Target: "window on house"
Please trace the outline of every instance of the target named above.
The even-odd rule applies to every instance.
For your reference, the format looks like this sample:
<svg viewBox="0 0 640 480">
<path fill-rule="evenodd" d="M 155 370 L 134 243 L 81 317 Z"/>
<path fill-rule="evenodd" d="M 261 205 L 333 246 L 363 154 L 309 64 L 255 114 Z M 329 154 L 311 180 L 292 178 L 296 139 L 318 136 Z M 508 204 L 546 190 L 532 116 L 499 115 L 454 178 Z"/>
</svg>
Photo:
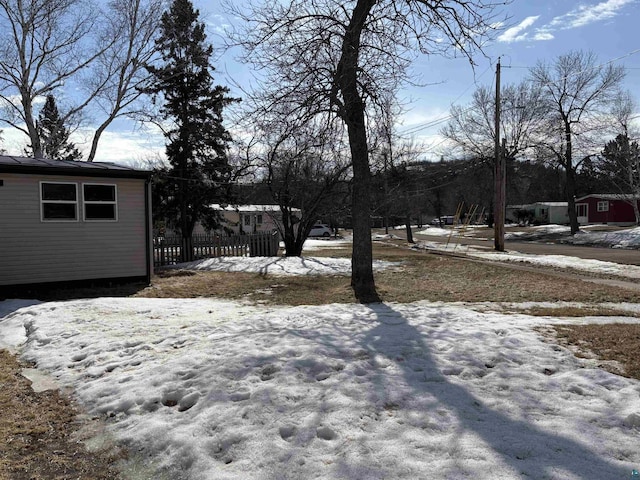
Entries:
<svg viewBox="0 0 640 480">
<path fill-rule="evenodd" d="M 66 182 L 40 182 L 41 210 L 41 219 L 44 221 L 77 221 L 78 217 L 77 184 Z"/>
<path fill-rule="evenodd" d="M 607 201 L 598 201 L 597 204 L 597 211 L 600 212 L 604 212 L 609 211 L 609 202 Z"/>
<path fill-rule="evenodd" d="M 578 217 L 587 217 L 588 215 L 588 204 L 577 204 L 576 207 L 576 213 Z"/>
<path fill-rule="evenodd" d="M 263 222 L 263 215 L 261 214 L 257 214 L 256 219 L 256 224 L 262 224 Z"/>
<path fill-rule="evenodd" d="M 250 215 L 244 215 L 244 225 L 247 226 L 251 226 L 251 219 Z"/>
<path fill-rule="evenodd" d="M 117 220 L 117 194 L 115 185 L 101 184 L 83 184 L 84 219 L 90 221 L 109 220 L 113 221 Z"/>
</svg>

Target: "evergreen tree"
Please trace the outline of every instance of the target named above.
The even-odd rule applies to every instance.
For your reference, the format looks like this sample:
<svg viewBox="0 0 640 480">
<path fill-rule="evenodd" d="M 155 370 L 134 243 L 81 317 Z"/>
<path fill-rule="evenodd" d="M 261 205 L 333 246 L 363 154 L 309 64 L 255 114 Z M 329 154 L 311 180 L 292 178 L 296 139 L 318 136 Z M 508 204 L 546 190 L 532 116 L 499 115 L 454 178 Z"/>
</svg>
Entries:
<svg viewBox="0 0 640 480">
<path fill-rule="evenodd" d="M 224 202 L 227 189 L 223 187 L 230 171 L 227 159 L 227 145 L 231 137 L 222 124 L 222 109 L 235 100 L 227 96 L 228 88 L 214 85 L 210 60 L 213 49 L 206 41 L 203 23 L 198 21 L 199 13 L 189 0 L 175 0 L 161 18 L 160 37 L 155 41 L 162 58 L 158 65 L 146 65 L 152 78 L 145 91 L 156 97 L 161 96 L 164 102 L 160 109 L 160 118 L 172 124 L 165 134 L 167 140 L 166 151 L 170 166 L 156 173 L 165 179 L 159 183 L 163 188 L 159 207 L 167 219 L 180 230 L 183 240 L 182 256 L 185 262 L 191 257 L 191 238 L 194 226 L 199 220 L 210 228 L 216 224 L 216 215 L 209 205 Z"/>
<path fill-rule="evenodd" d="M 36 122 L 36 130 L 41 142 L 42 152 L 44 157 L 55 160 L 71 160 L 69 161 L 81 160 L 82 155 L 72 142 L 69 141 L 70 133 L 69 129 L 65 127 L 61 118 L 53 95 L 47 95 L 45 103 Z"/>
<path fill-rule="evenodd" d="M 605 180 L 612 186 L 615 193 L 621 193 L 636 194 L 640 189 L 640 147 L 637 141 L 630 139 L 628 135 L 624 134 L 618 134 L 615 139 L 606 143 L 599 159 L 599 167 Z"/>
</svg>

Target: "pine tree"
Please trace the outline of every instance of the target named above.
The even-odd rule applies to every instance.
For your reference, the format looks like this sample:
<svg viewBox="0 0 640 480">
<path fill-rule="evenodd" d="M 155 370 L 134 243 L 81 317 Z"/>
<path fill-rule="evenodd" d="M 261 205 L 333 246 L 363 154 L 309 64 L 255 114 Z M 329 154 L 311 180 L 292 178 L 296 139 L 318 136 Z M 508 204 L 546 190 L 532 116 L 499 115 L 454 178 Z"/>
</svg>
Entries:
<svg viewBox="0 0 640 480">
<path fill-rule="evenodd" d="M 191 253 L 190 245 L 193 228 L 199 220 L 210 226 L 215 224 L 215 213 L 209 205 L 224 201 L 224 184 L 229 172 L 226 151 L 230 136 L 222 124 L 222 109 L 235 100 L 227 96 L 228 88 L 214 84 L 210 59 L 214 48 L 206 42 L 203 23 L 199 22 L 199 13 L 189 0 L 175 0 L 161 18 L 160 37 L 155 41 L 162 58 L 161 64 L 146 66 L 153 79 L 144 91 L 156 97 L 161 96 L 164 102 L 160 110 L 161 119 L 170 121 L 172 125 L 164 134 L 167 140 L 166 154 L 171 166 L 157 173 L 170 181 L 159 182 L 164 188 L 161 207 L 168 219 L 174 219 L 183 239 L 183 261 L 189 260 Z"/>
<path fill-rule="evenodd" d="M 628 135 L 624 134 L 618 134 L 615 139 L 607 142 L 603 150 L 599 165 L 604 177 L 613 186 L 616 193 L 625 193 L 634 194 L 640 190 L 640 147 L 637 141 L 630 139 Z"/>
<path fill-rule="evenodd" d="M 36 122 L 36 130 L 41 141 L 43 156 L 50 159 L 57 160 L 71 160 L 69 161 L 81 160 L 82 156 L 79 151 L 69 139 L 70 135 L 69 129 L 65 127 L 61 118 L 53 95 L 47 95 L 45 103 Z"/>
</svg>

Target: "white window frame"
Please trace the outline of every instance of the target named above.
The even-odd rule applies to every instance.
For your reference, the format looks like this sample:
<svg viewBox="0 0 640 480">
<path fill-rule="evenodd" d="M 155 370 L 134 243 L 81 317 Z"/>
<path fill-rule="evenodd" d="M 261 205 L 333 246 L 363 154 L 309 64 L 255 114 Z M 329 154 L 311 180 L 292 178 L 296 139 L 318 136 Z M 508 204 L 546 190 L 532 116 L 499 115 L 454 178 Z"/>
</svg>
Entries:
<svg viewBox="0 0 640 480">
<path fill-rule="evenodd" d="M 609 201 L 605 200 L 606 201 L 598 201 L 597 204 L 597 212 L 608 212 L 609 210 Z"/>
<path fill-rule="evenodd" d="M 584 217 L 588 218 L 589 203 L 579 203 L 577 204 L 576 205 L 576 215 L 579 217 Z M 582 208 L 580 207 L 584 207 L 584 211 L 585 215 L 579 215 L 579 208 Z"/>
<path fill-rule="evenodd" d="M 83 209 L 83 222 L 101 222 L 118 222 L 118 193 L 117 184 L 107 183 L 82 183 Z M 106 186 L 114 188 L 114 201 L 87 201 L 84 197 L 84 186 Z M 86 205 L 114 205 L 114 218 L 96 219 L 86 219 Z"/>
<path fill-rule="evenodd" d="M 74 223 L 79 222 L 79 195 L 77 182 L 49 181 L 40 181 L 39 184 L 40 210 L 40 214 L 41 222 L 54 223 L 67 223 L 72 222 Z M 65 200 L 43 200 L 43 184 L 70 185 L 74 185 L 75 189 L 75 201 Z M 75 205 L 75 219 L 53 218 L 45 218 L 44 213 L 44 204 L 71 204 Z"/>
</svg>

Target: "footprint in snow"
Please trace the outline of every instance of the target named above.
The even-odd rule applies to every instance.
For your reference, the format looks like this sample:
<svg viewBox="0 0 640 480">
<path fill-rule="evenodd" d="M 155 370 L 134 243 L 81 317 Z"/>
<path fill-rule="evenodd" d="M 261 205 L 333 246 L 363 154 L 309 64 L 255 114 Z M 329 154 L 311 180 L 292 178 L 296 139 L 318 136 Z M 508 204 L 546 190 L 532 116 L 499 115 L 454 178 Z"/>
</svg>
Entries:
<svg viewBox="0 0 640 480">
<path fill-rule="evenodd" d="M 287 425 L 289 426 L 281 426 L 279 429 L 279 433 L 282 439 L 286 441 L 287 441 L 292 437 L 294 436 L 296 432 L 296 428 L 293 426 Z"/>
<path fill-rule="evenodd" d="M 178 412 L 183 412 L 188 410 L 194 406 L 198 401 L 201 395 L 197 392 L 186 393 L 181 390 L 172 390 L 164 393 L 161 399 L 162 406 L 171 407 L 177 407 Z"/>
<path fill-rule="evenodd" d="M 319 427 L 317 430 L 317 434 L 318 438 L 329 441 L 334 439 L 338 436 L 337 435 L 335 431 L 329 427 L 324 426 L 326 427 Z"/>
<path fill-rule="evenodd" d="M 231 393 L 229 397 L 231 401 L 236 402 L 237 402 L 249 399 L 251 395 L 251 391 L 239 391 L 237 392 Z"/>
</svg>

